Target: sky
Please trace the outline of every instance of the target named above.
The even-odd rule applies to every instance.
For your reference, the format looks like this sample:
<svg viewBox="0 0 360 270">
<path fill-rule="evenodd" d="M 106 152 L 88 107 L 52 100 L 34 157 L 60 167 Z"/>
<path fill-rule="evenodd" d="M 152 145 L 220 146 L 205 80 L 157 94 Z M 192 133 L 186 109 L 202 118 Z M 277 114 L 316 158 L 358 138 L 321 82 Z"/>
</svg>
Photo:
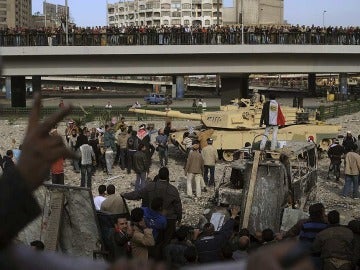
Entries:
<svg viewBox="0 0 360 270">
<path fill-rule="evenodd" d="M 347 26 L 351 25 L 360 26 L 360 16 L 357 14 L 360 6 L 360 0 L 284 0 L 284 17 L 287 22 L 291 24 L 312 25 L 312 24 L 322 26 L 323 24 L 323 19 L 326 26 L 332 25 L 333 26 Z M 70 15 L 78 26 L 101 26 L 106 25 L 106 2 L 111 3 L 118 2 L 115 0 L 68 0 L 68 4 L 70 9 Z M 42 6 L 43 0 L 32 0 L 33 4 L 33 13 L 40 11 L 42 14 Z M 65 5 L 65 0 L 46 0 L 50 3 Z M 233 0 L 224 0 L 224 5 L 228 2 Z"/>
</svg>

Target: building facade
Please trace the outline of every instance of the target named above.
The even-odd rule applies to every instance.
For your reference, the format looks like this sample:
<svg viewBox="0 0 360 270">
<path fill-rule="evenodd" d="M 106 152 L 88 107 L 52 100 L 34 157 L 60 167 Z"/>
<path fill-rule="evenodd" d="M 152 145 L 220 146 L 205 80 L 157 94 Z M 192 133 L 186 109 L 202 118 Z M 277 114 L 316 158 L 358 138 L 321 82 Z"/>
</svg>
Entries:
<svg viewBox="0 0 360 270">
<path fill-rule="evenodd" d="M 28 27 L 31 23 L 32 16 L 31 15 L 32 4 L 32 0 L 0 0 L 0 27 L 4 28 L 5 26 L 10 28 L 15 27 Z"/>
<path fill-rule="evenodd" d="M 67 7 L 63 5 L 58 5 L 51 3 L 45 2 L 44 0 L 43 5 L 43 14 L 39 14 L 33 15 L 33 27 L 57 27 L 62 24 L 60 22 L 65 21 L 66 15 L 67 13 L 69 16 L 69 7 Z"/>
<path fill-rule="evenodd" d="M 265 24 L 283 24 L 283 12 L 284 4 L 283 0 L 235 0 L 227 7 L 223 7 L 222 0 L 124 0 L 111 4 L 107 4 L 107 22 L 109 26 L 125 26 L 132 25 L 136 26 L 147 25 L 195 25 L 208 26 L 216 24 L 222 25 L 231 24 L 241 24 L 242 19 L 244 24 L 248 25 Z"/>
<path fill-rule="evenodd" d="M 107 5 L 107 18 L 109 26 L 124 26 L 133 25 L 137 26 L 146 25 L 150 26 L 159 25 L 196 25 L 209 26 L 216 23 L 219 18 L 219 24 L 222 24 L 221 17 L 221 10 L 222 0 L 136 0 L 134 1 L 125 1 Z M 219 3 L 219 13 L 216 11 Z"/>
</svg>

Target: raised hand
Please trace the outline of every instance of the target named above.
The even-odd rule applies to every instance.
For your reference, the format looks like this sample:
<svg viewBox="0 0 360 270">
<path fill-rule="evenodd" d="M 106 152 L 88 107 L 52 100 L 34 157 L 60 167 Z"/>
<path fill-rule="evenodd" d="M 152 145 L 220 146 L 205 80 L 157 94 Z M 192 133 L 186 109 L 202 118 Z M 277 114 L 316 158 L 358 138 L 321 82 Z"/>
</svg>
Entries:
<svg viewBox="0 0 360 270">
<path fill-rule="evenodd" d="M 49 135 L 50 130 L 70 112 L 72 107 L 66 106 L 47 118 L 42 122 L 40 122 L 40 117 L 41 99 L 40 94 L 36 93 L 34 96 L 34 102 L 29 119 L 28 126 L 22 146 L 22 150 L 18 164 L 18 170 L 32 191 L 42 184 L 43 181 L 49 173 L 51 164 L 60 158 L 76 158 L 75 153 L 69 150 L 65 145 L 61 137 L 57 135 L 53 136 Z"/>
</svg>

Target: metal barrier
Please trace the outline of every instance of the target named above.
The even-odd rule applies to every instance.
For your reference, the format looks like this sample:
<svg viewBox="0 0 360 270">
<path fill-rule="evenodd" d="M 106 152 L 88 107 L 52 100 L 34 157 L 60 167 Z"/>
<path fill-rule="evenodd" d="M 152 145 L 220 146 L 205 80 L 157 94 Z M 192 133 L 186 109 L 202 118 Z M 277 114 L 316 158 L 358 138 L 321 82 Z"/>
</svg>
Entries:
<svg viewBox="0 0 360 270">
<path fill-rule="evenodd" d="M 88 32 L 70 33 L 68 36 L 68 46 L 121 46 L 144 45 L 211 45 L 242 44 L 242 37 L 241 30 L 237 29 L 233 31 L 182 32 L 178 31 L 164 33 L 152 32 L 142 33 L 138 32 L 128 33 L 94 33 Z M 272 32 L 268 31 L 248 31 L 244 33 L 244 44 L 279 44 L 310 45 L 360 45 L 360 32 L 338 32 L 328 33 L 291 31 L 287 32 L 276 31 Z M 59 33 L 49 34 L 35 31 L 28 33 L 0 33 L 0 47 L 29 46 L 67 46 L 65 33 Z"/>
<path fill-rule="evenodd" d="M 347 101 L 349 102 L 337 103 L 333 104 L 335 105 L 329 106 L 320 106 L 318 110 L 319 114 L 318 116 L 319 120 L 324 120 L 341 116 L 349 114 L 352 114 L 360 111 L 360 101 Z"/>
</svg>

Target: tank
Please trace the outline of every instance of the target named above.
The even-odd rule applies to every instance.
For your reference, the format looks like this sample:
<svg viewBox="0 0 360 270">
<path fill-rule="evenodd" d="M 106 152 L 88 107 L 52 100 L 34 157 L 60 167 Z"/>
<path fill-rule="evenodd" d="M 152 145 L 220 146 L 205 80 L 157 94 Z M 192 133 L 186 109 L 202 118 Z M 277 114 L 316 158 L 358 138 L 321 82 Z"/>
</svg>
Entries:
<svg viewBox="0 0 360 270">
<path fill-rule="evenodd" d="M 259 137 L 260 140 L 265 128 L 259 127 L 262 109 L 262 103 L 253 103 L 248 99 L 241 99 L 240 101 L 234 100 L 232 105 L 221 106 L 219 111 L 199 113 L 183 113 L 179 111 L 172 110 L 163 112 L 151 110 L 132 108 L 128 110 L 135 113 L 162 116 L 168 118 L 178 118 L 199 121 L 200 125 L 195 128 L 193 137 L 200 140 L 201 147 L 206 146 L 206 140 L 212 137 L 214 147 L 218 150 L 225 161 L 232 161 L 234 158 L 234 153 L 243 147 L 246 142 L 253 143 L 255 137 Z M 331 138 L 336 137 L 341 127 L 334 125 L 329 125 L 315 120 L 315 118 L 309 118 L 309 114 L 300 109 L 286 106 L 281 106 L 282 111 L 286 119 L 286 126 L 280 129 L 278 133 L 278 142 L 295 140 L 298 141 L 306 141 L 309 136 L 313 136 L 316 143 L 323 149 L 327 149 L 331 141 Z M 184 130 L 171 133 L 171 142 L 181 150 L 185 152 L 185 148 L 181 143 L 183 140 Z"/>
</svg>

